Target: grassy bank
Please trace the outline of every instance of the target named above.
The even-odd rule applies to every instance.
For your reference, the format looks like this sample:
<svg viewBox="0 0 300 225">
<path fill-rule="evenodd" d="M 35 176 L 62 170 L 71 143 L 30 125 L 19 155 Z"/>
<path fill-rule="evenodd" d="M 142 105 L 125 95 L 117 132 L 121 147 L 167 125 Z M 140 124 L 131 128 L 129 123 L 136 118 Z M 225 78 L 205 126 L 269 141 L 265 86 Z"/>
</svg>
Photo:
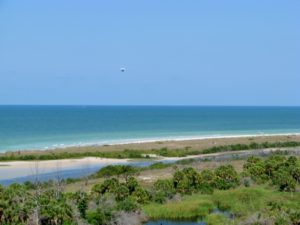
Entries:
<svg viewBox="0 0 300 225">
<path fill-rule="evenodd" d="M 208 220 L 215 216 L 210 214 L 214 208 L 225 210 L 237 216 L 237 218 L 229 219 L 222 215 L 218 215 L 223 218 L 217 219 L 221 222 L 216 224 L 227 224 L 239 224 L 239 221 L 250 220 L 261 220 L 264 218 L 272 218 L 279 210 L 282 214 L 286 210 L 293 210 L 296 212 L 300 212 L 300 193 L 288 193 L 282 192 L 272 189 L 268 189 L 262 186 L 258 186 L 256 187 L 246 188 L 244 187 L 231 190 L 219 190 L 210 195 L 198 194 L 183 197 L 181 201 L 172 201 L 162 204 L 152 203 L 144 206 L 143 208 L 147 215 L 152 219 L 161 219 L 161 218 L 174 220 L 183 219 L 189 219 L 203 217 L 208 217 Z"/>
<path fill-rule="evenodd" d="M 71 152 L 55 152 L 55 151 L 44 154 L 21 154 L 17 152 L 7 153 L 0 155 L 0 161 L 11 161 L 22 160 L 26 161 L 39 160 L 49 160 L 66 159 L 70 159 L 88 157 L 114 158 L 119 159 L 133 159 L 150 158 L 149 155 L 154 155 L 166 157 L 183 157 L 192 155 L 207 154 L 232 151 L 251 150 L 273 148 L 283 148 L 296 147 L 300 146 L 300 142 L 294 141 L 285 141 L 283 142 L 267 142 L 259 143 L 253 142 L 249 144 L 240 144 L 224 145 L 216 146 L 205 149 L 199 150 L 195 150 L 187 147 L 180 149 L 171 149 L 165 148 L 146 150 L 132 150 L 128 149 L 117 151 L 108 151 L 104 152 L 98 151 L 74 152 L 70 151 Z"/>
</svg>

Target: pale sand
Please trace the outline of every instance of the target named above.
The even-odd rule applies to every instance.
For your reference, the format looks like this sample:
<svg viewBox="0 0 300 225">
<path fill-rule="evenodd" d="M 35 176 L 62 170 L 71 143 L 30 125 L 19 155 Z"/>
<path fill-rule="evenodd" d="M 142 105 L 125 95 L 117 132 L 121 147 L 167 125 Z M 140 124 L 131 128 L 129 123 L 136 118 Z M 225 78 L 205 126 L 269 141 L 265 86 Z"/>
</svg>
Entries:
<svg viewBox="0 0 300 225">
<path fill-rule="evenodd" d="M 238 144 L 248 144 L 252 142 L 256 142 L 259 143 L 267 141 L 271 142 L 280 141 L 300 141 L 300 135 L 290 135 L 264 136 L 238 137 L 199 139 L 175 141 L 167 141 L 157 142 L 141 143 L 104 146 L 95 146 L 60 149 L 44 151 L 24 151 L 17 154 L 44 154 L 56 152 L 75 151 L 73 152 L 96 151 L 102 152 L 109 151 L 121 151 L 125 149 L 133 149 L 137 150 L 142 149 L 146 150 L 166 147 L 170 149 L 185 149 L 188 145 L 190 149 L 200 150 L 220 145 Z M 0 180 L 22 177 L 36 174 L 37 167 L 40 174 L 65 170 L 80 169 L 96 166 L 105 166 L 113 164 L 127 163 L 131 160 L 125 159 L 114 159 L 89 157 L 78 159 L 48 160 L 38 162 L 34 161 L 22 161 L 0 162 Z M 196 156 L 191 156 L 180 158 L 161 158 L 159 159 L 176 160 L 192 158 L 206 157 L 210 155 L 198 155 Z M 221 153 L 209 154 L 212 156 L 227 154 L 233 154 L 229 152 Z M 272 149 L 268 149 L 267 151 L 272 151 Z M 244 153 L 249 151 L 240 151 Z M 234 152 L 236 155 L 238 152 Z"/>
<path fill-rule="evenodd" d="M 110 164 L 123 163 L 128 161 L 128 159 L 111 159 L 107 158 L 89 157 L 84 157 L 86 158 L 74 159 L 70 159 L 52 160 L 32 161 L 18 161 L 0 162 L 0 166 L 7 167 L 21 168 L 28 167 L 34 167 L 38 163 L 40 167 L 45 168 L 54 168 L 58 167 L 63 169 L 67 168 L 71 168 L 81 166 L 100 164 Z M 0 167 L 1 171 L 2 167 Z"/>
<path fill-rule="evenodd" d="M 59 160 L 37 161 L 20 161 L 8 162 L 0 163 L 0 180 L 9 179 L 14 179 L 14 178 L 27 176 L 36 175 L 37 171 L 41 176 L 44 173 L 55 172 L 59 173 L 59 171 L 76 169 L 80 169 L 84 170 L 89 167 L 96 166 L 105 166 L 117 164 L 125 164 L 130 163 L 131 160 L 127 159 L 112 159 L 92 157 L 87 157 L 80 159 L 69 159 Z M 268 154 L 274 151 L 290 151 L 296 154 L 300 155 L 300 146 L 295 148 L 274 148 L 255 150 L 233 151 L 224 152 L 207 154 L 199 155 L 192 155 L 184 157 L 158 157 L 153 160 L 160 161 L 175 161 L 187 159 L 202 159 L 212 157 L 210 158 L 216 157 L 220 159 L 223 157 L 226 159 L 226 155 L 232 157 L 232 155 L 243 157 L 242 156 L 258 155 L 263 154 Z"/>
<path fill-rule="evenodd" d="M 103 166 L 129 162 L 129 160 L 125 159 L 113 159 L 90 157 L 84 157 L 86 158 L 76 159 L 50 160 L 36 161 L 23 161 L 1 162 L 0 165 L 0 180 L 7 179 L 11 179 L 19 177 L 29 176 L 39 174 L 49 173 L 62 171 L 64 170 L 81 169 L 83 170 L 95 166 Z"/>
</svg>

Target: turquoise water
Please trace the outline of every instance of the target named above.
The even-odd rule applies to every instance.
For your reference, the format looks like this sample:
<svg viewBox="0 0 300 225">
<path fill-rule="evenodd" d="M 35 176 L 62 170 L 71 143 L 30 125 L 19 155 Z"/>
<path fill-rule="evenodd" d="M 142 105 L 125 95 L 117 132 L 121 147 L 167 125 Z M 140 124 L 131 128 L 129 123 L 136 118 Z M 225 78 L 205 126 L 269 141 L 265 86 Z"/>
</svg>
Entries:
<svg viewBox="0 0 300 225">
<path fill-rule="evenodd" d="M 264 134 L 300 133 L 300 107 L 180 107 L 174 106 L 170 107 L 154 106 L 0 106 L 0 151 L 6 151 L 30 149 L 42 149 L 90 144 L 108 144 L 134 142 L 150 140 L 194 138 L 198 137 L 217 136 L 245 135 L 252 134 Z"/>
</svg>

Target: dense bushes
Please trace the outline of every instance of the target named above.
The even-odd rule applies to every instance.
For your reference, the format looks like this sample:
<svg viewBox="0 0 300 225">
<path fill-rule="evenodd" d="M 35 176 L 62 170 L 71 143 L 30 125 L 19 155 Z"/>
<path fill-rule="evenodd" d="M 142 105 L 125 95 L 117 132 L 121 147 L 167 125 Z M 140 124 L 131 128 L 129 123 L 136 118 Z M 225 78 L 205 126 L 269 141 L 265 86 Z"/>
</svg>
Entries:
<svg viewBox="0 0 300 225">
<path fill-rule="evenodd" d="M 123 183 L 119 182 L 120 181 L 115 178 L 113 178 L 105 180 L 102 184 L 98 184 L 93 187 L 93 192 L 97 194 L 99 196 L 103 195 L 107 193 L 112 193 L 117 201 L 123 201 L 130 196 L 134 198 L 135 199 L 137 203 L 143 204 L 149 201 L 150 199 L 150 195 L 147 190 L 141 187 L 137 181 L 134 177 L 130 177 L 127 181 Z"/>
<path fill-rule="evenodd" d="M 300 180 L 300 161 L 295 157 L 287 157 L 280 155 L 274 155 L 264 160 L 257 157 L 249 157 L 243 167 L 243 172 L 239 175 L 232 165 L 222 165 L 213 170 L 204 169 L 200 172 L 191 167 L 186 167 L 180 170 L 176 170 L 171 178 L 158 180 L 150 187 L 145 188 L 132 174 L 137 173 L 136 168 L 128 166 L 110 166 L 102 169 L 97 173 L 97 177 L 110 177 L 102 182 L 93 186 L 90 194 L 82 191 L 74 193 L 64 193 L 58 183 L 48 182 L 47 186 L 40 184 L 25 183 L 24 185 L 14 184 L 7 187 L 0 186 L 0 224 L 9 225 L 20 225 L 31 224 L 30 221 L 39 221 L 39 224 L 52 225 L 72 224 L 76 225 L 83 221 L 90 224 L 110 224 L 115 219 L 119 212 L 138 212 L 142 206 L 151 203 L 158 205 L 163 203 L 178 202 L 182 197 L 197 193 L 196 195 L 214 199 L 214 203 L 220 209 L 229 209 L 235 212 L 241 207 L 252 207 L 253 213 L 259 205 L 259 201 L 253 200 L 255 196 L 264 195 L 264 191 L 250 192 L 246 190 L 249 188 L 241 188 L 234 190 L 241 182 L 240 175 L 244 180 L 251 181 L 246 186 L 251 186 L 252 181 L 269 185 L 275 185 L 280 191 L 287 192 L 295 191 Z M 273 201 L 268 204 L 269 210 L 275 213 L 281 208 L 285 214 L 275 217 L 277 221 L 299 222 L 298 206 L 290 206 L 282 207 Z M 212 203 L 202 202 L 201 210 L 198 205 L 191 207 L 196 209 L 197 215 L 206 215 L 213 207 Z M 230 204 L 233 200 L 244 204 L 234 206 Z M 228 196 L 222 195 L 225 189 Z M 200 211 L 205 207 L 205 213 Z M 165 167 L 159 163 L 159 167 Z"/>
<path fill-rule="evenodd" d="M 215 171 L 204 170 L 199 174 L 195 169 L 191 168 L 186 168 L 181 171 L 177 171 L 174 175 L 173 182 L 174 180 L 174 187 L 179 193 L 183 193 L 188 194 L 196 192 L 208 193 L 212 193 L 214 188 L 222 190 L 226 190 L 231 188 L 235 188 L 239 183 L 239 178 L 237 173 L 234 168 L 230 165 L 219 166 Z"/>
<path fill-rule="evenodd" d="M 216 153 L 218 152 L 233 151 L 260 149 L 273 148 L 293 147 L 295 147 L 300 146 L 300 142 L 290 141 L 286 141 L 288 142 L 279 142 L 269 143 L 271 142 L 256 143 L 254 142 L 247 145 L 248 144 L 237 144 L 233 145 L 219 146 L 213 147 L 209 149 L 202 151 L 203 154 Z"/>
<path fill-rule="evenodd" d="M 97 172 L 94 176 L 99 178 L 104 177 L 118 176 L 122 175 L 126 178 L 129 176 L 134 174 L 138 172 L 138 169 L 132 166 L 126 165 L 110 165 L 105 167 L 104 167 Z"/>
<path fill-rule="evenodd" d="M 244 176 L 248 175 L 254 180 L 260 183 L 270 182 L 278 187 L 280 191 L 295 191 L 296 185 L 300 180 L 300 164 L 296 157 L 292 156 L 287 158 L 283 156 L 279 155 L 274 155 L 265 160 L 255 157 L 250 157 L 244 165 Z"/>
<path fill-rule="evenodd" d="M 205 169 L 201 171 L 201 184 L 200 189 L 201 193 L 206 194 L 210 194 L 212 193 L 215 186 L 215 176 L 214 172 L 210 170 Z"/>
<path fill-rule="evenodd" d="M 222 166 L 218 167 L 215 171 L 215 184 L 216 188 L 222 190 L 226 190 L 231 188 L 235 188 L 239 184 L 239 180 L 237 172 L 235 170 L 232 165 L 225 165 L 227 166 Z"/>
<path fill-rule="evenodd" d="M 0 224 L 9 225 L 22 225 L 29 224 L 30 221 L 39 221 L 39 224 L 55 225 L 62 224 L 71 224 L 74 220 L 74 215 L 72 207 L 68 204 L 67 195 L 61 192 L 54 190 L 45 190 L 40 192 L 35 192 L 27 191 L 24 185 L 14 184 L 8 187 L 1 190 L 0 193 Z"/>
<path fill-rule="evenodd" d="M 197 191 L 200 185 L 201 179 L 200 175 L 195 169 L 191 168 L 186 168 L 181 171 L 176 171 L 173 177 L 174 187 L 178 193 L 187 193 L 189 194 Z"/>
<path fill-rule="evenodd" d="M 104 209 L 99 207 L 94 211 L 88 211 L 87 216 L 87 220 L 89 224 L 96 225 L 104 225 L 109 224 L 111 220 L 113 217 L 111 209 Z"/>
<path fill-rule="evenodd" d="M 103 183 L 95 185 L 92 190 L 94 194 L 100 198 L 110 193 L 117 202 L 117 209 L 127 211 L 139 209 L 139 205 L 143 205 L 151 202 L 164 203 L 166 200 L 173 199 L 176 194 L 190 194 L 199 192 L 202 193 L 212 193 L 214 189 L 228 189 L 236 187 L 239 183 L 238 174 L 231 165 L 219 166 L 215 171 L 208 170 L 204 170 L 201 172 L 196 171 L 194 168 L 188 167 L 175 172 L 172 179 L 158 180 L 153 184 L 152 188 L 148 189 L 143 188 L 134 177 L 130 177 L 123 182 L 120 182 L 117 178 L 106 179 Z"/>
<path fill-rule="evenodd" d="M 175 193 L 175 189 L 173 185 L 173 181 L 170 179 L 167 179 L 163 180 L 158 180 L 154 183 L 153 188 L 155 193 L 154 197 L 154 201 L 159 203 L 163 203 L 166 199 L 170 199 Z"/>
</svg>

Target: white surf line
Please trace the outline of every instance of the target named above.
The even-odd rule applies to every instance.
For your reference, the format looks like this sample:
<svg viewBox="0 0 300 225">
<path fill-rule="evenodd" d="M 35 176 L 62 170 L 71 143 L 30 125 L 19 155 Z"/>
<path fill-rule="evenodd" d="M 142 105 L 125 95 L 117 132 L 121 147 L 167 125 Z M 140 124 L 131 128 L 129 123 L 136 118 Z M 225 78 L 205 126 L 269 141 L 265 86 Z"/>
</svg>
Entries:
<svg viewBox="0 0 300 225">
<path fill-rule="evenodd" d="M 227 134 L 205 135 L 180 136 L 158 137 L 148 138 L 132 139 L 112 140 L 95 142 L 91 142 L 76 144 L 56 144 L 52 146 L 45 148 L 24 149 L 20 149 L 20 151 L 39 151 L 54 150 L 65 149 L 73 147 L 78 147 L 101 146 L 114 146 L 118 145 L 141 144 L 145 143 L 166 142 L 186 141 L 201 140 L 218 139 L 241 138 L 261 137 L 292 136 L 300 136 L 300 133 L 269 133 L 259 132 L 261 133 L 245 134 L 231 134 L 225 135 Z M 17 150 L 7 151 L 8 152 L 16 152 Z"/>
</svg>

